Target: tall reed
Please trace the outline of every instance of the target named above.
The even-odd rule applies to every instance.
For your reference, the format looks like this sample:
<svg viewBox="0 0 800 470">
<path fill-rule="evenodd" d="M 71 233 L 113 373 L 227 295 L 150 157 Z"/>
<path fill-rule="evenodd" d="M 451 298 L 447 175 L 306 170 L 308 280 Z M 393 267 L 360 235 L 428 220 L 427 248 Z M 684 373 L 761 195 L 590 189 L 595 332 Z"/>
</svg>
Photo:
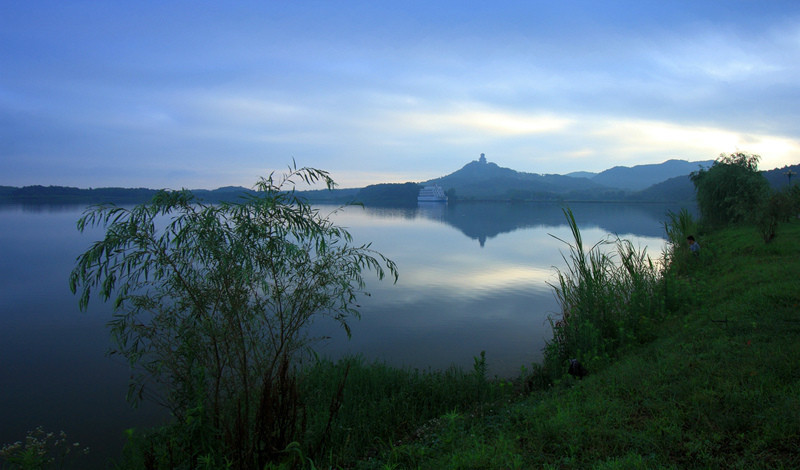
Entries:
<svg viewBox="0 0 800 470">
<path fill-rule="evenodd" d="M 652 337 L 654 324 L 663 316 L 663 296 L 659 285 L 661 278 L 659 268 L 646 253 L 646 249 L 637 249 L 630 241 L 617 238 L 601 240 L 587 250 L 572 212 L 565 208 L 564 213 L 573 236 L 573 244 L 555 237 L 569 247 L 568 255 L 561 254 L 568 267 L 565 271 L 557 269 L 558 283 L 552 286 L 561 308 L 560 316 L 550 319 L 554 337 L 545 346 L 545 365 L 556 378 L 566 370 L 566 365 L 570 359 L 577 359 L 591 371 L 600 367 L 627 346 L 645 341 Z"/>
<path fill-rule="evenodd" d="M 664 226 L 667 237 L 667 245 L 663 254 L 666 266 L 675 274 L 686 274 L 694 261 L 693 256 L 688 247 L 687 241 L 687 237 L 691 235 L 697 235 L 699 231 L 698 224 L 684 207 L 677 213 L 669 211 Z"/>
</svg>

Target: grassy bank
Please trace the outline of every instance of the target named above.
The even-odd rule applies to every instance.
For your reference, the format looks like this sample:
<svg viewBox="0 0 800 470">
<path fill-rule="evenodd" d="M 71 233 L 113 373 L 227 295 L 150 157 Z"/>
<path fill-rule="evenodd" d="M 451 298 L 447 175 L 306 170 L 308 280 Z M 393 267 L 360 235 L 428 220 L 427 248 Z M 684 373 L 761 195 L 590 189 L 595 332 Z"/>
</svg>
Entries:
<svg viewBox="0 0 800 470">
<path fill-rule="evenodd" d="M 676 280 L 685 293 L 659 326 L 653 341 L 626 351 L 608 367 L 579 381 L 567 376 L 545 390 L 539 391 L 487 413 L 453 412 L 445 415 L 409 442 L 386 447 L 378 460 L 358 462 L 361 468 L 800 468 L 800 250 L 800 222 L 780 225 L 777 238 L 767 245 L 753 227 L 731 228 L 703 237 L 701 258 L 692 259 Z"/>
</svg>

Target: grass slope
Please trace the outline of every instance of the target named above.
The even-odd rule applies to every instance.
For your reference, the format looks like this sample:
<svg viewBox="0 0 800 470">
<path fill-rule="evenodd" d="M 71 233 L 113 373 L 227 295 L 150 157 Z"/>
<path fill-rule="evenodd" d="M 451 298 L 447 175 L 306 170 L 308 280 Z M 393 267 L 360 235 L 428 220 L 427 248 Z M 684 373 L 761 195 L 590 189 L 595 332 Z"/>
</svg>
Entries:
<svg viewBox="0 0 800 470">
<path fill-rule="evenodd" d="M 578 381 L 569 377 L 546 390 L 482 413 L 448 413 L 418 433 L 414 441 L 389 447 L 380 459 L 359 462 L 358 468 L 599 468 L 800 468 L 800 263 L 800 222 L 781 225 L 776 240 L 765 245 L 753 227 L 731 228 L 704 237 L 702 254 L 688 277 L 690 295 L 675 313 L 664 323 L 657 340 L 628 353 L 610 367 Z"/>
</svg>

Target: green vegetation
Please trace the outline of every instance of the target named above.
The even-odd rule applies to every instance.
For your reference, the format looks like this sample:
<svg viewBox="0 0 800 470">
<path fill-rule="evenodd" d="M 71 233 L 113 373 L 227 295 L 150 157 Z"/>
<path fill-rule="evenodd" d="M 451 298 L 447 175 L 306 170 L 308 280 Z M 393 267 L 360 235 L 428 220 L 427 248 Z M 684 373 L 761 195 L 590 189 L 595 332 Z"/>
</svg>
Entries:
<svg viewBox="0 0 800 470">
<path fill-rule="evenodd" d="M 87 447 L 83 447 L 77 442 L 69 442 L 64 431 L 57 433 L 44 431 L 42 427 L 38 427 L 32 431 L 28 432 L 24 440 L 5 445 L 0 448 L 0 469 L 39 470 L 43 469 L 66 468 L 79 460 L 81 455 L 87 455 L 91 450 Z"/>
<path fill-rule="evenodd" d="M 425 371 L 395 368 L 381 363 L 367 363 L 360 357 L 343 359 L 337 362 L 315 359 L 298 373 L 297 380 L 305 431 L 283 449 L 266 468 L 313 468 L 331 468 L 348 467 L 355 462 L 375 458 L 384 449 L 402 444 L 439 422 L 439 417 L 455 410 L 469 410 L 473 412 L 490 411 L 488 404 L 510 398 L 515 394 L 510 383 L 487 380 L 485 356 L 476 356 L 473 370 L 468 372 L 453 368 L 443 371 Z M 188 426 L 166 426 L 143 432 L 128 430 L 129 442 L 125 449 L 124 457 L 118 468 L 132 469 L 147 468 L 193 468 L 180 451 L 188 439 L 207 439 L 199 428 L 195 434 L 188 435 Z M 196 465 L 206 468 L 226 468 L 225 464 L 214 462 L 209 454 L 197 459 Z"/>
<path fill-rule="evenodd" d="M 800 186 L 795 185 L 784 187 L 780 190 L 772 192 L 768 199 L 765 202 L 755 218 L 757 226 L 765 242 L 770 242 L 776 235 L 777 228 L 779 223 L 784 223 L 789 221 L 800 213 Z"/>
<path fill-rule="evenodd" d="M 303 403 L 299 394 L 294 366 L 311 341 L 305 337 L 305 328 L 316 316 L 329 316 L 349 332 L 348 319 L 358 315 L 355 302 L 364 289 L 363 271 L 375 271 L 381 279 L 387 270 L 396 280 L 395 264 L 366 245 L 352 246 L 350 234 L 284 188 L 299 180 L 308 184 L 320 181 L 333 188 L 333 182 L 326 172 L 308 168 L 292 169 L 277 182 L 272 176 L 257 183 L 258 194 L 240 203 L 213 205 L 198 203 L 188 191 L 158 193 L 151 203 L 130 209 L 113 206 L 91 207 L 77 223 L 81 232 L 86 226 L 101 225 L 106 228 L 105 237 L 80 256 L 70 278 L 71 291 L 80 293 L 80 305 L 84 310 L 94 289 L 104 301 L 114 297 L 115 312 L 110 325 L 115 346 L 111 353 L 123 356 L 135 371 L 128 397 L 134 402 L 145 396 L 153 397 L 173 412 L 172 447 L 154 462 L 161 467 L 231 464 L 236 468 L 262 468 L 292 442 L 303 437 L 304 428 Z"/>
<path fill-rule="evenodd" d="M 409 182 L 400 184 L 379 184 L 367 186 L 358 191 L 355 197 L 356 201 L 377 205 L 388 206 L 416 206 L 421 185 Z"/>
<path fill-rule="evenodd" d="M 755 224 L 765 242 L 769 242 L 775 237 L 778 223 L 788 221 L 800 212 L 800 188 L 796 185 L 787 185 L 778 190 L 773 190 L 765 176 L 756 169 L 760 156 L 740 152 L 728 155 L 722 154 L 708 170 L 701 170 L 691 175 L 697 194 L 697 200 L 704 222 L 711 227 L 723 227 L 731 224 L 750 223 Z"/>
<path fill-rule="evenodd" d="M 566 272 L 558 271 L 559 282 L 554 288 L 562 310 L 560 318 L 551 321 L 554 337 L 547 345 L 545 351 L 545 365 L 550 375 L 557 378 L 565 365 L 573 358 L 592 370 L 596 370 L 616 357 L 617 353 L 652 337 L 654 326 L 661 321 L 665 313 L 665 302 L 663 290 L 659 288 L 659 271 L 644 250 L 638 252 L 630 241 L 622 240 L 603 240 L 588 250 L 584 249 L 583 241 L 572 212 L 566 209 L 565 214 L 574 239 L 574 244 L 563 242 L 569 246 L 570 259 L 564 258 L 569 268 Z"/>
<path fill-rule="evenodd" d="M 798 289 L 800 247 L 790 241 L 800 238 L 800 222 L 783 223 L 775 242 L 765 245 L 752 226 L 733 227 L 704 235 L 701 256 L 693 256 L 685 243 L 685 233 L 695 233 L 699 225 L 684 211 L 670 215 L 666 226 L 670 244 L 665 256 L 671 265 L 657 276 L 645 253 L 633 251 L 626 242 L 600 243 L 582 256 L 582 241 L 573 221 L 574 243 L 569 243 L 568 270 L 560 274 L 556 288 L 567 317 L 548 346 L 546 363 L 523 370 L 516 381 L 485 380 L 484 357 L 476 357 L 474 371 L 423 372 L 397 369 L 359 359 L 311 362 L 299 381 L 309 421 L 304 440 L 290 445 L 269 468 L 706 468 L 795 468 L 800 462 L 800 375 L 797 371 L 800 293 Z M 141 468 L 142 448 L 162 452 L 180 436 L 158 435 L 159 439 L 131 440 L 126 468 Z M 567 374 L 567 359 L 577 356 L 583 359 L 590 374 L 579 380 Z M 595 316 L 585 303 L 598 306 Z M 596 283 L 591 290 L 581 284 Z M 571 337 L 568 328 L 579 330 Z"/>
<path fill-rule="evenodd" d="M 690 175 L 696 189 L 696 198 L 704 221 L 714 227 L 719 227 L 734 223 L 753 222 L 755 215 L 759 213 L 769 195 L 770 187 L 763 175 L 758 172 L 757 166 L 760 156 L 740 152 L 728 155 L 722 154 L 708 170 L 700 170 Z"/>
<path fill-rule="evenodd" d="M 492 413 L 475 414 L 464 411 L 448 413 L 410 443 L 385 448 L 380 459 L 358 464 L 357 468 L 619 468 L 798 468 L 800 464 L 800 364 L 800 245 L 800 222 L 795 220 L 779 227 L 780 236 L 766 245 L 752 226 L 730 227 L 704 236 L 701 256 L 691 257 L 685 244 L 672 246 L 669 258 L 682 265 L 665 271 L 665 319 L 644 331 L 651 341 L 624 349 L 613 362 L 579 380 L 564 374 L 553 382 L 533 381 L 540 388 L 517 400 L 497 407 Z"/>
</svg>

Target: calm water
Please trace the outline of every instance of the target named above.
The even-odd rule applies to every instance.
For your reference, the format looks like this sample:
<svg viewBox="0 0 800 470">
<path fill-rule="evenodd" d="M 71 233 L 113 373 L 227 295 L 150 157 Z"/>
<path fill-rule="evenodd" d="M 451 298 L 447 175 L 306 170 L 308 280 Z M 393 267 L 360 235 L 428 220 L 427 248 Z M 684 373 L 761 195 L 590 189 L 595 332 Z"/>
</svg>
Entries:
<svg viewBox="0 0 800 470">
<path fill-rule="evenodd" d="M 359 353 L 368 358 L 421 369 L 440 369 L 453 364 L 470 368 L 474 357 L 485 351 L 490 375 L 516 376 L 521 366 L 540 360 L 543 343 L 550 335 L 547 317 L 559 310 L 548 282 L 556 280 L 554 266 L 565 268 L 560 252 L 567 247 L 549 235 L 571 240 L 559 205 L 501 203 L 419 207 L 412 209 L 350 208 L 334 217 L 338 223 L 349 228 L 356 242 L 372 242 L 374 248 L 395 261 L 401 274 L 398 283 L 370 281 L 367 288 L 373 296 L 360 299 L 362 320 L 352 322 L 352 338 L 323 320 L 313 325 L 314 334 L 332 337 L 315 348 L 322 354 L 335 358 L 346 353 Z M 152 404 L 130 409 L 124 399 L 128 376 L 126 365 L 104 355 L 109 343 L 105 324 L 110 317 L 110 306 L 95 301 L 86 314 L 78 311 L 76 298 L 69 292 L 67 279 L 76 257 L 101 235 L 98 231 L 81 234 L 74 228 L 82 207 L 42 207 L 0 206 L 0 444 L 22 439 L 26 431 L 42 424 L 49 431 L 65 430 L 69 437 L 91 447 L 95 462 L 120 454 L 124 428 L 155 425 L 164 414 Z M 664 244 L 662 223 L 666 210 L 678 208 L 659 205 L 575 204 L 571 205 L 588 246 L 612 233 L 632 240 L 657 258 Z"/>
</svg>

